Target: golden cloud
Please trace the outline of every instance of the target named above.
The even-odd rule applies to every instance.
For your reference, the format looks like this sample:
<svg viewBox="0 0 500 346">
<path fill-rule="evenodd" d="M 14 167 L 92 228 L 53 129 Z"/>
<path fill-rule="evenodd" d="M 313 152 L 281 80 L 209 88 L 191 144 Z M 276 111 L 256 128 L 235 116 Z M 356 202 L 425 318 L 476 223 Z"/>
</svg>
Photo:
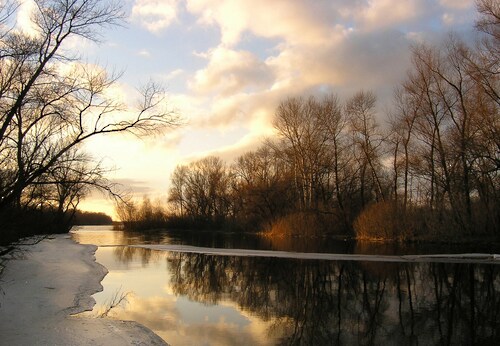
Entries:
<svg viewBox="0 0 500 346">
<path fill-rule="evenodd" d="M 136 0 L 132 8 L 131 19 L 137 22 L 151 32 L 156 33 L 161 31 L 168 27 L 177 19 L 178 11 L 178 0 Z"/>
</svg>

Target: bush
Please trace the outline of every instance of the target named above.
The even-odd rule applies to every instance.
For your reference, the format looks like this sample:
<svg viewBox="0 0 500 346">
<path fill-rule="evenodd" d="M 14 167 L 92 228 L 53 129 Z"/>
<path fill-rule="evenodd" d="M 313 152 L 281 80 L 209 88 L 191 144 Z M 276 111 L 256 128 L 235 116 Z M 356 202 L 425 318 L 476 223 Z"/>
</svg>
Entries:
<svg viewBox="0 0 500 346">
<path fill-rule="evenodd" d="M 265 233 L 269 236 L 274 238 L 296 236 L 317 236 L 323 234 L 325 231 L 325 223 L 321 222 L 321 219 L 318 214 L 309 212 L 297 212 L 280 218 L 272 223 L 270 228 Z"/>
<path fill-rule="evenodd" d="M 413 230 L 408 227 L 407 218 L 406 216 L 394 201 L 382 201 L 370 205 L 363 210 L 354 221 L 354 229 L 357 240 L 404 240 L 413 234 Z"/>
</svg>

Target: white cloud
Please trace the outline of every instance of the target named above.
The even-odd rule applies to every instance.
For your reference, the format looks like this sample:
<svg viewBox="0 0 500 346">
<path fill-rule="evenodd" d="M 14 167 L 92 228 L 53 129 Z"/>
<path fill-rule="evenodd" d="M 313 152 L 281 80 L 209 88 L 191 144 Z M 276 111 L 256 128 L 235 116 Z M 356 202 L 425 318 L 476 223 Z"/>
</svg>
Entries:
<svg viewBox="0 0 500 346">
<path fill-rule="evenodd" d="M 409 38 L 395 30 L 387 30 L 401 23 L 414 20 L 425 13 L 425 3 L 421 1 L 378 0 L 363 2 L 338 1 L 333 4 L 329 1 L 276 1 L 270 2 L 262 0 L 187 0 L 187 10 L 199 16 L 199 21 L 205 24 L 218 26 L 221 31 L 220 45 L 196 56 L 208 59 L 207 65 L 197 71 L 189 83 L 190 89 L 198 93 L 214 95 L 214 99 L 221 97 L 227 100 L 232 95 L 244 93 L 249 96 L 271 93 L 283 95 L 314 89 L 315 85 L 332 85 L 337 88 L 352 89 L 355 84 L 360 88 L 377 88 L 379 84 L 395 80 L 397 72 L 404 74 L 407 64 L 407 49 Z M 233 48 L 247 31 L 257 37 L 278 39 L 275 54 L 261 61 L 251 52 Z"/>
<path fill-rule="evenodd" d="M 151 57 L 151 52 L 145 49 L 143 49 L 141 50 L 137 53 L 140 57 L 141 56 L 147 58 Z"/>
<path fill-rule="evenodd" d="M 132 8 L 131 19 L 137 22 L 151 32 L 157 33 L 163 30 L 172 24 L 177 19 L 178 11 L 178 0 L 137 0 Z"/>
<path fill-rule="evenodd" d="M 15 19 L 15 30 L 26 35 L 34 37 L 39 37 L 41 34 L 41 29 L 34 23 L 32 19 L 34 15 L 38 14 L 38 9 L 34 0 L 18 0 L 18 6 Z M 96 49 L 96 43 L 81 36 L 75 35 L 70 35 L 66 37 L 65 36 L 63 45 L 59 49 L 59 53 L 69 58 L 79 57 L 79 54 L 85 56 L 87 55 Z M 1 4 L 4 1 L 0 1 Z"/>
<path fill-rule="evenodd" d="M 171 80 L 183 74 L 184 72 L 184 70 L 182 69 L 175 69 L 167 74 L 164 78 L 164 79 L 169 80 Z"/>
<path fill-rule="evenodd" d="M 194 155 L 185 159 L 188 162 L 192 162 L 203 158 L 209 156 L 215 156 L 219 157 L 223 160 L 228 164 L 232 164 L 237 158 L 246 153 L 255 150 L 263 145 L 263 141 L 268 135 L 250 132 L 248 134 L 242 137 L 236 142 L 231 144 L 214 150 L 210 150 L 202 152 L 198 152 Z"/>
<path fill-rule="evenodd" d="M 36 3 L 32 0 L 26 0 L 24 1 L 20 1 L 16 19 L 16 27 L 22 32 L 29 35 L 38 35 L 37 29 L 35 25 L 32 21 L 31 18 L 36 9 Z"/>
<path fill-rule="evenodd" d="M 407 23 L 416 19 L 424 13 L 428 5 L 425 1 L 419 0 L 408 0 L 404 1 L 398 0 L 371 0 L 366 4 L 368 5 L 358 9 L 358 13 L 352 13 L 356 19 L 360 28 L 371 31 L 373 30 L 382 29 L 402 23 Z"/>
<path fill-rule="evenodd" d="M 281 38 L 291 43 L 314 44 L 322 43 L 333 38 L 336 33 L 331 24 L 339 14 L 332 9 L 332 4 L 328 1 L 313 2 L 304 0 L 297 1 L 277 0 L 270 2 L 266 0 L 187 0 L 187 9 L 200 17 L 200 23 L 219 26 L 221 31 L 221 44 L 228 46 L 232 46 L 239 42 L 244 32 L 249 32 L 261 37 L 272 38 Z"/>
<path fill-rule="evenodd" d="M 220 46 L 210 50 L 204 55 L 209 61 L 206 67 L 197 71 L 189 84 L 193 91 L 204 94 L 209 93 L 217 93 L 223 96 L 241 92 L 248 88 L 264 88 L 272 83 L 273 77 L 273 72 L 268 66 L 249 51 L 235 50 Z"/>
<path fill-rule="evenodd" d="M 342 1 L 301 1 L 276 0 L 271 3 L 265 0 L 187 0 L 186 9 L 198 18 L 198 24 L 218 26 L 222 34 L 218 46 L 202 52 L 194 52 L 197 57 L 208 60 L 206 65 L 193 73 L 187 80 L 187 85 L 192 94 L 183 100 L 184 107 L 191 118 L 189 125 L 199 128 L 222 128 L 242 126 L 255 133 L 265 133 L 271 127 L 271 119 L 277 104 L 287 96 L 308 93 L 316 93 L 330 90 L 345 98 L 360 89 L 370 89 L 379 93 L 381 103 L 388 103 L 393 88 L 404 76 L 409 64 L 408 45 L 428 35 L 425 25 L 407 33 L 398 29 L 399 25 L 417 22 L 423 18 L 429 20 L 442 19 L 445 11 L 439 11 L 439 5 L 431 1 L 410 0 L 406 1 L 392 0 Z M 277 40 L 277 44 L 271 56 L 262 60 L 251 50 L 237 48 L 248 37 L 247 32 L 252 37 Z M 175 69 L 167 78 L 173 78 L 182 72 Z M 463 9 L 464 4 L 454 6 Z M 181 71 L 188 76 L 190 71 Z"/>
<path fill-rule="evenodd" d="M 274 55 L 261 61 L 253 52 L 227 47 L 222 41 L 220 45 L 205 52 L 195 54 L 208 61 L 205 67 L 197 71 L 189 81 L 189 87 L 199 95 L 208 98 L 205 104 L 205 114 L 194 117 L 190 125 L 202 128 L 212 128 L 234 126 L 244 126 L 257 136 L 270 132 L 273 113 L 280 101 L 291 95 L 332 91 L 346 97 L 363 88 L 378 91 L 385 97 L 391 94 L 393 88 L 404 74 L 408 65 L 408 51 L 409 37 L 394 30 L 379 30 L 372 32 L 349 30 L 332 23 L 332 30 L 324 30 L 324 37 L 317 38 L 315 42 L 301 43 L 297 41 L 291 42 L 284 40 L 292 35 L 293 31 L 285 35 L 283 41 L 276 47 Z M 336 38 L 328 40 L 332 31 L 338 32 Z"/>
</svg>

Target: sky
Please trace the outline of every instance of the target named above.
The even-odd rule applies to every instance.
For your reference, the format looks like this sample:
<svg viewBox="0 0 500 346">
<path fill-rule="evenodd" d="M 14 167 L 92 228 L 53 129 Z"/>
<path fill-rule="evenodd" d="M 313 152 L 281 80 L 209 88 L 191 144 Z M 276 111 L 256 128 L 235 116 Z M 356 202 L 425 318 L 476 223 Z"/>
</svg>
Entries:
<svg viewBox="0 0 500 346">
<path fill-rule="evenodd" d="M 410 66 L 410 45 L 423 41 L 438 44 L 454 31 L 468 39 L 474 36 L 473 25 L 477 16 L 473 0 L 126 0 L 121 2 L 127 15 L 126 25 L 105 31 L 101 43 L 75 42 L 68 49 L 78 50 L 83 60 L 123 74 L 112 94 L 125 101 L 133 99 L 137 89 L 152 79 L 166 87 L 169 106 L 182 116 L 184 125 L 158 136 L 145 138 L 114 135 L 97 139 L 87 144 L 87 150 L 113 170 L 109 176 L 112 181 L 120 183 L 137 197 L 166 200 L 171 174 L 177 165 L 189 163 L 209 155 L 217 155 L 229 163 L 245 152 L 256 149 L 265 138 L 273 134 L 272 119 L 279 102 L 291 96 L 300 96 L 336 94 L 343 100 L 360 90 L 371 90 L 377 95 L 380 121 L 391 103 L 394 88 L 403 80 Z M 113 202 L 95 193 L 80 204 L 82 210 L 105 212 L 115 217 Z M 28 11 L 32 0 L 24 0 L 21 10 Z"/>
</svg>

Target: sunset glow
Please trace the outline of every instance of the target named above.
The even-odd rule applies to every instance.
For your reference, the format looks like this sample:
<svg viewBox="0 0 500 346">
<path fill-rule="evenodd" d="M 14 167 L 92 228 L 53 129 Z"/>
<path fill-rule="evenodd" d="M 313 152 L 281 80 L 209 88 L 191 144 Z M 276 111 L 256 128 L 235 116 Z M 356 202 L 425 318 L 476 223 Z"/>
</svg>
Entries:
<svg viewBox="0 0 500 346">
<path fill-rule="evenodd" d="M 279 102 L 289 96 L 336 94 L 347 98 L 360 89 L 373 90 L 378 100 L 379 118 L 384 119 L 384 111 L 390 104 L 394 88 L 404 77 L 409 65 L 409 46 L 422 40 L 437 43 L 447 37 L 451 31 L 461 33 L 466 39 L 472 38 L 475 16 L 474 1 L 425 0 L 318 1 L 210 0 L 127 0 L 125 4 L 128 25 L 104 33 L 102 44 L 75 43 L 66 49 L 78 49 L 85 62 L 102 65 L 109 70 L 123 71 L 123 76 L 112 92 L 126 100 L 134 100 L 135 89 L 152 78 L 167 87 L 169 107 L 176 109 L 183 118 L 184 125 L 163 135 L 144 139 L 120 136 L 109 136 L 87 144 L 89 151 L 116 170 L 109 176 L 132 191 L 138 199 L 147 194 L 151 199 L 166 198 L 170 175 L 177 164 L 190 162 L 210 154 L 218 155 L 228 163 L 244 152 L 256 148 L 264 138 L 272 134 L 272 117 Z M 113 206 L 104 196 L 94 195 L 81 203 L 80 209 L 102 211 L 114 215 Z M 30 8 L 30 1 L 25 1 L 18 21 L 21 26 Z"/>
</svg>

